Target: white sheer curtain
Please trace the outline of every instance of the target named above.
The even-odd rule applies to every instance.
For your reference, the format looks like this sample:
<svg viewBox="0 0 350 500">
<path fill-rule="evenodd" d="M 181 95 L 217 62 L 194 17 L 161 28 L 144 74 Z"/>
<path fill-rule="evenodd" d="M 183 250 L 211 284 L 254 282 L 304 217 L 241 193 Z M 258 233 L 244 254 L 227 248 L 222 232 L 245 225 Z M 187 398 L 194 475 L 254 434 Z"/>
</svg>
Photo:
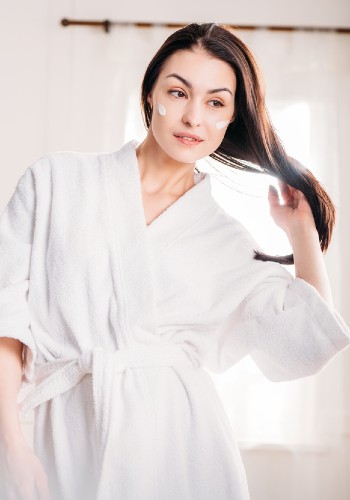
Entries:
<svg viewBox="0 0 350 500">
<path fill-rule="evenodd" d="M 339 111 L 346 101 L 344 91 L 350 76 L 350 39 L 347 35 L 292 32 L 270 32 L 262 30 L 251 32 L 239 32 L 238 36 L 245 40 L 257 58 L 263 71 L 268 105 L 275 126 L 289 154 L 303 162 L 320 180 L 337 206 L 342 173 L 339 167 L 348 149 L 338 147 Z M 140 112 L 139 100 L 141 79 L 148 63 L 157 49 L 172 31 L 166 28 L 140 29 L 130 26 L 123 28 L 113 28 L 108 36 L 102 35 L 91 36 L 91 31 L 76 33 L 74 47 L 72 103 L 75 111 L 72 117 L 72 139 L 75 149 L 102 148 L 106 151 L 116 149 L 131 138 L 141 139 L 146 135 Z M 341 353 L 320 375 L 302 380 L 278 384 L 267 381 L 248 358 L 221 375 L 212 375 L 224 404 L 241 443 L 272 443 L 296 446 L 334 444 L 343 434 L 345 359 Z M 210 161 L 202 161 L 201 168 L 215 174 L 214 194 L 226 210 L 242 220 L 268 253 L 290 253 L 289 243 L 284 233 L 275 226 L 268 213 L 267 192 L 268 182 L 277 183 L 269 178 L 248 174 L 239 174 L 228 168 Z M 326 256 L 326 261 L 333 291 L 335 306 L 339 309 L 342 290 L 341 273 L 342 253 L 338 242 L 339 236 L 336 229 L 331 247 Z M 91 114 L 91 120 L 86 120 L 87 112 Z"/>
<path fill-rule="evenodd" d="M 273 33 L 262 31 L 244 32 L 240 35 L 254 52 L 263 70 L 269 109 L 275 126 L 289 154 L 299 159 L 317 176 L 338 207 L 341 174 L 338 141 L 340 107 L 344 105 L 340 89 L 344 76 L 350 77 L 349 51 L 350 45 L 349 37 L 333 34 L 303 33 Z M 341 355 L 319 375 L 306 379 L 280 384 L 271 383 L 262 377 L 254 365 L 247 359 L 222 377 L 215 377 L 225 405 L 239 433 L 241 440 L 287 444 L 335 444 L 342 436 L 344 431 L 345 389 L 345 357 Z M 228 205 L 228 210 L 242 219 L 266 250 L 275 253 L 289 252 L 290 246 L 285 236 L 273 224 L 268 216 L 267 187 L 270 178 L 261 183 L 263 198 L 248 199 L 247 195 L 235 195 L 237 208 Z M 340 296 L 342 291 L 341 270 L 341 250 L 336 229 L 332 245 L 326 256 L 326 260 L 336 307 L 340 307 Z M 252 182 L 247 180 L 248 191 L 252 189 Z"/>
</svg>

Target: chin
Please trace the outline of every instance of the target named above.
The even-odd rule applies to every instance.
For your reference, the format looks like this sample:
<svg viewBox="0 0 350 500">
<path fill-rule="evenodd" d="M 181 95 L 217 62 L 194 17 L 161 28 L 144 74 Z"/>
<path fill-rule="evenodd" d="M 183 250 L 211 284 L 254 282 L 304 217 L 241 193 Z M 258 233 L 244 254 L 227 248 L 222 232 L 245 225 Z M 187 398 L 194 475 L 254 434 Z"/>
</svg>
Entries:
<svg viewBox="0 0 350 500">
<path fill-rule="evenodd" d="M 171 154 L 170 152 L 169 156 L 173 158 L 175 160 L 181 163 L 194 163 L 199 160 L 205 156 L 205 154 L 201 154 L 200 152 L 174 152 Z"/>
<path fill-rule="evenodd" d="M 204 148 L 200 145 L 194 147 L 186 148 L 186 146 L 179 145 L 175 144 L 171 144 L 167 141 L 157 141 L 162 150 L 171 158 L 176 161 L 182 163 L 193 163 L 210 154 L 213 150 L 208 151 L 208 147 Z"/>
</svg>

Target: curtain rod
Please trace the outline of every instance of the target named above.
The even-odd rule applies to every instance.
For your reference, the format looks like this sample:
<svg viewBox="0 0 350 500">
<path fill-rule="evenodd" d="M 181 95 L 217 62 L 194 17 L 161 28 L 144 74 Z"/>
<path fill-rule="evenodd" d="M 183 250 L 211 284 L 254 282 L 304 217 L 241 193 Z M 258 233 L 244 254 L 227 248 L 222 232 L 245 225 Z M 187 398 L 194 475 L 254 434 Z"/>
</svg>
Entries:
<svg viewBox="0 0 350 500">
<path fill-rule="evenodd" d="M 134 26 L 139 28 L 162 27 L 178 29 L 183 27 L 187 24 L 163 23 L 135 22 L 119 21 L 116 22 L 108 20 L 100 21 L 90 21 L 74 20 L 65 18 L 61 20 L 61 25 L 65 27 L 70 26 L 85 26 L 102 27 L 106 33 L 109 33 L 111 26 Z M 258 30 L 281 31 L 294 31 L 317 32 L 328 32 L 346 34 L 350 34 L 350 28 L 334 27 L 325 27 L 281 26 L 233 25 L 222 23 L 227 27 L 231 29 L 244 30 Z"/>
</svg>

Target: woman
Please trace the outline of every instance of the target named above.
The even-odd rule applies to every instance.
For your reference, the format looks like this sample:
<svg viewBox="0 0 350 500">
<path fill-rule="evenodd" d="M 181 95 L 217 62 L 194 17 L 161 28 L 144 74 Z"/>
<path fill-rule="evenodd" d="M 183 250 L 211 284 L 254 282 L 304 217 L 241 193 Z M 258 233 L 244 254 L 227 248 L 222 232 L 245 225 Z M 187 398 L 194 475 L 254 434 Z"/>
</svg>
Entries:
<svg viewBox="0 0 350 500">
<path fill-rule="evenodd" d="M 148 134 L 141 144 L 131 141 L 113 153 L 56 152 L 43 157 L 25 171 L 2 217 L 0 226 L 1 330 L 1 463 L 5 498 L 35 498 L 36 489 L 40 499 L 117 499 L 247 500 L 249 496 L 244 470 L 232 430 L 207 371 L 222 372 L 249 353 L 270 380 L 289 380 L 314 374 L 349 343 L 350 331 L 334 307 L 322 254 L 328 247 L 334 222 L 334 206 L 311 172 L 286 155 L 269 121 L 254 60 L 247 47 L 224 27 L 213 24 L 191 24 L 169 36 L 149 64 L 142 85 L 142 107 Z M 294 255 L 279 258 L 264 254 L 244 226 L 224 212 L 210 194 L 210 174 L 197 171 L 195 161 L 209 155 L 234 168 L 255 169 L 251 162 L 279 178 L 284 205 L 271 187 L 268 196 L 273 220 L 287 233 Z M 28 448 L 20 432 L 16 399 L 22 376 L 24 382 L 35 382 L 36 386 L 24 387 L 20 395 L 21 411 L 35 410 L 34 453 Z M 296 279 L 280 264 L 295 262 Z"/>
</svg>

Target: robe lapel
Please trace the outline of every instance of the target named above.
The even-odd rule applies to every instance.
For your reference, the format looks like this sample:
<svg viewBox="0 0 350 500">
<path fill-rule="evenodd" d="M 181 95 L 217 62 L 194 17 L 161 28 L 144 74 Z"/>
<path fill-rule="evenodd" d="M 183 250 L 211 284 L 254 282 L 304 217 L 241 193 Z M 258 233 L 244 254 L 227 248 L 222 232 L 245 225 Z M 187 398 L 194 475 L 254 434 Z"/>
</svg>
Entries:
<svg viewBox="0 0 350 500">
<path fill-rule="evenodd" d="M 155 339 L 156 328 L 154 290 L 150 268 L 150 251 L 147 238 L 142 201 L 140 198 L 138 169 L 135 168 L 136 154 L 135 149 L 136 145 L 135 141 L 130 141 L 119 150 L 101 156 L 108 174 L 108 202 L 110 218 L 110 232 L 112 247 L 112 261 L 111 265 L 117 306 L 116 317 L 118 332 L 119 348 L 127 347 L 139 342 L 145 344 L 152 343 Z"/>
<path fill-rule="evenodd" d="M 211 186 L 209 173 L 205 173 L 205 177 L 197 184 L 187 191 L 154 220 L 147 228 L 147 233 L 153 248 L 160 252 L 171 243 L 180 237 L 184 233 L 190 229 L 193 225 L 211 211 L 216 204 L 215 200 L 211 194 Z"/>
<path fill-rule="evenodd" d="M 156 254 L 186 231 L 213 208 L 216 202 L 212 196 L 209 174 L 172 204 L 149 225 L 146 225 L 142 199 L 142 187 L 136 153 L 137 141 L 133 140 L 126 144 L 119 150 L 104 156 L 109 178 L 108 188 L 111 213 L 111 234 L 113 241 L 114 275 L 118 303 L 120 315 L 119 320 L 129 334 L 128 343 L 131 339 L 131 321 L 133 332 L 139 332 L 143 344 L 145 340 L 145 329 L 150 332 L 156 332 L 156 320 L 155 299 L 152 266 L 156 264 Z"/>
<path fill-rule="evenodd" d="M 136 140 L 130 142 L 123 147 L 128 148 L 130 153 L 130 170 L 134 170 L 137 183 L 136 192 L 137 202 L 140 206 L 148 238 L 152 241 L 152 246 L 156 245 L 158 250 L 169 243 L 173 241 L 183 232 L 189 229 L 192 225 L 209 211 L 217 203 L 211 194 L 211 186 L 209 173 L 205 173 L 205 178 L 195 185 L 171 205 L 148 225 L 146 225 L 142 201 L 142 190 L 140 174 L 135 150 L 139 144 Z"/>
</svg>

